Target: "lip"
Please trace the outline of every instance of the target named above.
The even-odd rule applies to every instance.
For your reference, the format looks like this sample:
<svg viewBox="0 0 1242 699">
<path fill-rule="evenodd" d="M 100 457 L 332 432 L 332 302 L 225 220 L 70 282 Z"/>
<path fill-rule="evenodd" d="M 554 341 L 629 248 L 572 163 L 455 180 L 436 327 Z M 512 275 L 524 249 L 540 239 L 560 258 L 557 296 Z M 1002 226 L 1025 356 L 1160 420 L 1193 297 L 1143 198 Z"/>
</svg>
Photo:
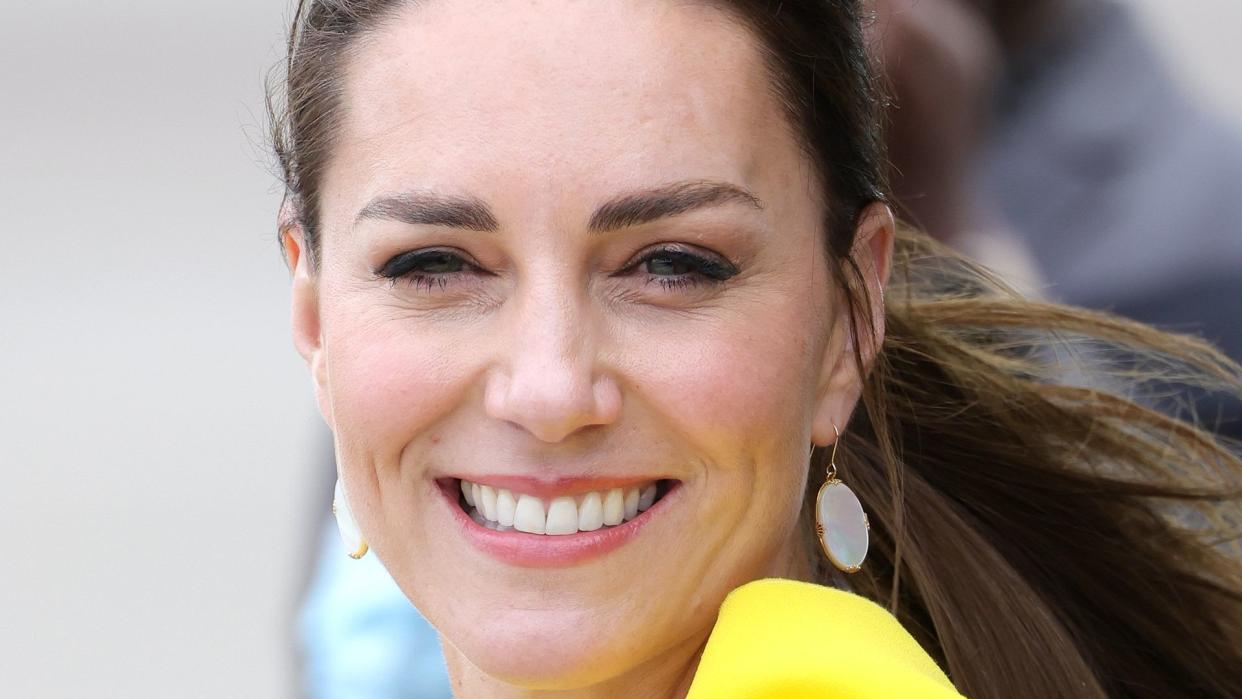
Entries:
<svg viewBox="0 0 1242 699">
<path fill-rule="evenodd" d="M 550 568 L 574 566 L 611 553 L 637 537 L 654 518 L 661 515 L 670 499 L 675 500 L 680 490 L 680 481 L 668 480 L 669 487 L 662 497 L 635 518 L 610 528 L 565 535 L 543 535 L 514 531 L 498 531 L 486 528 L 473 520 L 458 504 L 460 493 L 459 478 L 440 479 L 436 483 L 443 496 L 443 502 L 458 531 L 477 550 L 510 565 L 533 568 Z M 519 477 L 479 477 L 478 482 L 509 488 L 532 495 L 543 497 L 549 494 L 564 495 L 649 482 L 653 479 L 637 480 L 574 479 L 562 482 L 565 488 L 552 490 L 558 484 Z M 538 487 L 523 490 L 532 484 Z"/>
</svg>

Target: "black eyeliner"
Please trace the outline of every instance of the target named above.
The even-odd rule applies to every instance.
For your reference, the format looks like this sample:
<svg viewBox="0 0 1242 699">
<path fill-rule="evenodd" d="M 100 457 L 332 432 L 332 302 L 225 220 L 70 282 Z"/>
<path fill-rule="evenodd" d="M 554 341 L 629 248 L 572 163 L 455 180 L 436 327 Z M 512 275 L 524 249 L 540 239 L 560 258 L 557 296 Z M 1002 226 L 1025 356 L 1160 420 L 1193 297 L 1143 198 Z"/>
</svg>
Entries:
<svg viewBox="0 0 1242 699">
<path fill-rule="evenodd" d="M 710 256 L 690 251 L 678 246 L 669 246 L 651 251 L 626 269 L 631 269 L 662 255 L 694 267 L 696 272 L 705 276 L 714 281 L 723 281 L 737 275 L 739 271 L 736 266 L 731 263 L 718 259 L 714 256 Z"/>
</svg>

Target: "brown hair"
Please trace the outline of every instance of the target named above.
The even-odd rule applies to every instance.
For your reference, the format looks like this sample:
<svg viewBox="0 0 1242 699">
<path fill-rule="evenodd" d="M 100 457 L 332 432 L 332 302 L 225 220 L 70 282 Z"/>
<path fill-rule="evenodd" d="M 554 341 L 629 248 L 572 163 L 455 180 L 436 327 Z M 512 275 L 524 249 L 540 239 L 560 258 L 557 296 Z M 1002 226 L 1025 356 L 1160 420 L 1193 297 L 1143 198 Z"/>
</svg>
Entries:
<svg viewBox="0 0 1242 699">
<path fill-rule="evenodd" d="M 1108 315 L 1020 299 L 980 269 L 917 233 L 903 229 L 898 238 L 894 278 L 885 300 L 887 335 L 870 368 L 861 403 L 837 456 L 841 471 L 872 516 L 872 550 L 862 573 L 850 579 L 858 592 L 888 605 L 945 668 L 958 688 L 971 697 L 1242 696 L 1242 564 L 1225 553 L 1220 536 L 1236 537 L 1242 461 L 1208 432 L 1140 404 L 1124 394 L 1155 386 L 1200 386 L 1242 393 L 1242 369 L 1199 340 L 1164 333 Z M 717 0 L 762 39 L 776 92 L 820 177 L 826 199 L 825 241 L 858 333 L 871 332 L 865 286 L 849 254 L 857 217 L 868 203 L 886 198 L 881 99 L 865 55 L 858 4 L 851 0 Z M 319 185 L 340 113 L 341 63 L 352 40 L 380 24 L 411 0 L 302 0 L 290 31 L 286 70 L 270 101 L 275 145 L 291 205 L 315 262 L 319 245 Z M 811 511 L 825 455 L 816 450 L 802 529 L 811 533 Z M 813 557 L 820 582 L 831 579 L 821 557 Z"/>
</svg>

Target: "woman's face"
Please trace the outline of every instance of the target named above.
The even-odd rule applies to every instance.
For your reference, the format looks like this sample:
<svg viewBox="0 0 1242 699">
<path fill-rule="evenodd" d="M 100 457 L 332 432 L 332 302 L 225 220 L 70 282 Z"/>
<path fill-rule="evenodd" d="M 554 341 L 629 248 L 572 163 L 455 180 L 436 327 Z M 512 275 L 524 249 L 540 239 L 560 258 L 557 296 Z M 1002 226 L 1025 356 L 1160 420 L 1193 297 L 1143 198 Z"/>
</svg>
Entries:
<svg viewBox="0 0 1242 699">
<path fill-rule="evenodd" d="M 799 518 L 810 441 L 831 442 L 831 422 L 843 423 L 858 393 L 821 240 L 819 186 L 774 97 L 759 51 L 745 28 L 715 8 L 679 3 L 438 0 L 412 6 L 356 43 L 344 75 L 343 116 L 323 183 L 321 269 L 312 273 L 293 235 L 295 338 L 312 369 L 323 413 L 335 433 L 340 472 L 362 532 L 406 594 L 443 634 L 451 664 L 531 687 L 581 687 L 694 657 L 726 592 L 755 577 L 800 575 Z M 461 482 L 485 511 L 471 518 Z"/>
</svg>

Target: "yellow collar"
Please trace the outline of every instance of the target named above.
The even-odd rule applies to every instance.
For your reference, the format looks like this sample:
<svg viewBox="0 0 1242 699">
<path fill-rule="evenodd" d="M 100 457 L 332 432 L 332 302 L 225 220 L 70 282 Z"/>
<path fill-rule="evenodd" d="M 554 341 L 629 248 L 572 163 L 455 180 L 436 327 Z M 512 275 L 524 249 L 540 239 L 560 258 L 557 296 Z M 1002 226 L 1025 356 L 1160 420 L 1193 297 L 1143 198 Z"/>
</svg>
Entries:
<svg viewBox="0 0 1242 699">
<path fill-rule="evenodd" d="M 727 595 L 686 699 L 925 699 L 962 699 L 945 674 L 887 610 L 858 595 L 809 583 L 766 578 L 746 584 Z"/>
</svg>

